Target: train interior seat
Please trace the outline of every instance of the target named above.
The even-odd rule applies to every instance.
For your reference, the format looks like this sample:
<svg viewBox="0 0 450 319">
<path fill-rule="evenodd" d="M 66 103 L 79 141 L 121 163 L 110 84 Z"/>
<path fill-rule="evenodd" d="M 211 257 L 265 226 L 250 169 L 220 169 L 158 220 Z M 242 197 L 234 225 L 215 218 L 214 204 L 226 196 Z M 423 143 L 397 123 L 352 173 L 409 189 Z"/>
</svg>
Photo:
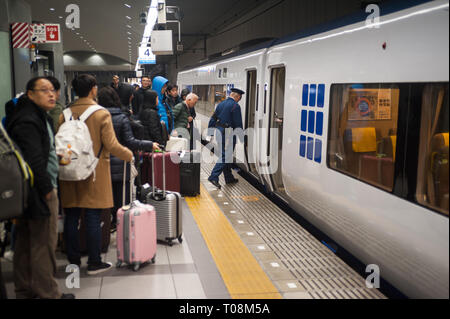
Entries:
<svg viewBox="0 0 450 319">
<path fill-rule="evenodd" d="M 364 127 L 362 128 L 350 128 L 345 130 L 344 137 L 344 146 L 346 158 L 346 168 L 349 173 L 358 177 L 362 176 L 361 175 L 361 160 L 364 155 L 376 156 L 377 150 L 377 135 L 375 127 Z"/>
<path fill-rule="evenodd" d="M 353 128 L 345 130 L 344 145 L 346 151 L 347 165 L 347 171 L 365 181 L 390 191 L 392 190 L 394 177 L 394 156 L 396 144 L 396 136 L 394 135 L 381 139 L 375 127 L 366 127 L 362 128 Z"/>
<path fill-rule="evenodd" d="M 433 136 L 431 143 L 431 167 L 430 178 L 432 178 L 432 185 L 429 185 L 428 194 L 431 204 L 440 208 L 448 212 L 449 208 L 449 136 L 449 132 L 444 133 L 440 133 Z"/>
</svg>

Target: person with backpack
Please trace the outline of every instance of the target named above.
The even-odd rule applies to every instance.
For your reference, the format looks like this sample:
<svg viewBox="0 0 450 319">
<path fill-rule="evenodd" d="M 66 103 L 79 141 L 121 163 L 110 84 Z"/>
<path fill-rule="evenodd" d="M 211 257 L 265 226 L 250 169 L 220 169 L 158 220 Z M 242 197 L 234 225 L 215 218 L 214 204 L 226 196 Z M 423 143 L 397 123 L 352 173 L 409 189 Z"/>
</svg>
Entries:
<svg viewBox="0 0 450 319">
<path fill-rule="evenodd" d="M 81 265 L 81 260 L 78 225 L 82 209 L 84 209 L 87 234 L 88 262 L 87 275 L 94 275 L 110 269 L 113 264 L 102 262 L 101 257 L 101 213 L 102 209 L 108 209 L 114 206 L 109 158 L 111 153 L 122 160 L 129 162 L 133 160 L 133 154 L 129 149 L 121 145 L 116 138 L 110 113 L 102 107 L 98 106 L 95 100 L 97 96 L 97 82 L 93 76 L 86 74 L 81 74 L 72 81 L 72 87 L 80 98 L 64 111 L 59 121 L 60 125 L 57 137 L 57 145 L 63 145 L 62 141 L 69 140 L 74 133 L 64 135 L 64 131 L 72 125 L 86 125 L 89 133 L 87 138 L 93 143 L 89 150 L 95 159 L 86 168 L 94 168 L 92 173 L 81 174 L 80 170 L 84 170 L 86 166 L 81 166 L 73 174 L 80 173 L 80 178 L 75 177 L 65 171 L 65 165 L 60 165 L 60 179 L 61 201 L 65 214 L 64 230 L 68 259 L 71 264 Z M 68 168 L 80 161 L 79 157 L 72 154 L 67 165 Z M 83 121 L 72 121 L 78 119 Z M 75 146 L 72 152 L 76 151 Z"/>
<path fill-rule="evenodd" d="M 139 151 L 152 152 L 160 149 L 158 143 L 147 140 L 136 139 L 133 134 L 129 119 L 125 113 L 120 109 L 121 105 L 119 97 L 115 91 L 109 87 L 103 87 L 98 94 L 98 101 L 100 105 L 106 108 L 111 114 L 115 133 L 119 143 L 128 147 L 134 151 Z M 130 203 L 130 182 L 131 169 L 130 165 L 127 165 L 126 177 L 124 174 L 124 165 L 123 161 L 112 155 L 110 161 L 113 191 L 114 205 L 113 212 L 112 229 L 115 229 L 117 212 L 122 205 L 123 193 L 123 181 L 125 177 L 127 182 L 126 184 L 125 197 L 126 203 Z"/>
<path fill-rule="evenodd" d="M 56 267 L 56 259 L 58 204 L 57 188 L 58 164 L 58 158 L 55 150 L 53 122 L 47 112 L 54 108 L 56 100 L 55 89 L 50 81 L 43 77 L 37 77 L 30 80 L 26 86 L 26 93 L 18 99 L 17 105 L 8 112 L 6 124 L 8 134 L 21 150 L 24 159 L 28 164 L 34 174 L 34 184 L 29 193 L 27 206 L 22 217 L 18 219 L 16 227 L 17 235 L 13 264 L 14 264 L 14 278 L 16 298 L 21 299 L 33 298 L 54 299 L 74 299 L 74 294 L 62 294 L 55 279 Z"/>
</svg>

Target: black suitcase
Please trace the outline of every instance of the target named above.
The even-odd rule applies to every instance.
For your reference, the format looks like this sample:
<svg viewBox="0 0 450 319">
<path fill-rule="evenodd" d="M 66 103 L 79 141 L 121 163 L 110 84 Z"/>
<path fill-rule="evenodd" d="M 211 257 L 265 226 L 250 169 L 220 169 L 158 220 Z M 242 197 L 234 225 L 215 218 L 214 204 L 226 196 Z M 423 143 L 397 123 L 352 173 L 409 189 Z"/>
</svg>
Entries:
<svg viewBox="0 0 450 319">
<path fill-rule="evenodd" d="M 196 196 L 200 194 L 200 170 L 201 152 L 181 152 L 180 155 L 181 159 L 180 168 L 180 194 L 183 196 Z"/>
</svg>

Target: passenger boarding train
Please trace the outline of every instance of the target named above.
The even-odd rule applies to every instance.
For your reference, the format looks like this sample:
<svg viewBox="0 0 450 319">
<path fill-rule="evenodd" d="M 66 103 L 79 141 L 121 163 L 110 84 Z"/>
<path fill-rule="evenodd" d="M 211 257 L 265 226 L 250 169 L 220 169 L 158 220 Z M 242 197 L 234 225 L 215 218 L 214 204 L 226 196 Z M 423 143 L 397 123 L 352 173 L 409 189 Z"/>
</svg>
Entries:
<svg viewBox="0 0 450 319">
<path fill-rule="evenodd" d="M 449 185 L 448 180 L 449 132 L 449 0 L 426 2 L 421 1 L 399 8 L 382 8 L 379 25 L 368 24 L 363 16 L 353 17 L 353 22 L 340 22 L 292 37 L 270 41 L 248 50 L 235 53 L 178 73 L 179 88 L 189 88 L 200 97 L 196 109 L 203 133 L 215 108 L 232 86 L 244 89 L 246 94 L 240 103 L 245 128 L 255 128 L 254 141 L 238 142 L 236 159 L 241 166 L 308 220 L 366 264 L 376 264 L 380 270 L 380 275 L 410 298 L 449 298 Z M 268 171 L 266 157 L 278 161 L 278 170 Z"/>
</svg>

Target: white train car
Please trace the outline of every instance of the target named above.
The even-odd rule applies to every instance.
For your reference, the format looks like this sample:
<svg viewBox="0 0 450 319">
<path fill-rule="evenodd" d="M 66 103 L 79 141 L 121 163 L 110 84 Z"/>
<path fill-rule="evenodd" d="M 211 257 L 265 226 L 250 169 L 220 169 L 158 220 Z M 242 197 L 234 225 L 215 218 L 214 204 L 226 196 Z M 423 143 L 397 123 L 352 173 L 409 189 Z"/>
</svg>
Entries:
<svg viewBox="0 0 450 319">
<path fill-rule="evenodd" d="M 449 298 L 449 198 L 448 175 L 449 125 L 449 1 L 443 0 L 383 11 L 378 25 L 369 25 L 361 16 L 346 24 L 336 25 L 290 38 L 278 40 L 227 58 L 179 73 L 178 82 L 181 88 L 189 87 L 200 96 L 198 119 L 204 130 L 216 104 L 224 97 L 223 92 L 233 86 L 246 90 L 247 94 L 241 103 L 245 128 L 256 128 L 256 133 L 245 143 L 239 143 L 236 156 L 242 167 L 254 175 L 273 192 L 286 201 L 299 213 L 366 264 L 378 265 L 381 276 L 411 298 Z"/>
</svg>

